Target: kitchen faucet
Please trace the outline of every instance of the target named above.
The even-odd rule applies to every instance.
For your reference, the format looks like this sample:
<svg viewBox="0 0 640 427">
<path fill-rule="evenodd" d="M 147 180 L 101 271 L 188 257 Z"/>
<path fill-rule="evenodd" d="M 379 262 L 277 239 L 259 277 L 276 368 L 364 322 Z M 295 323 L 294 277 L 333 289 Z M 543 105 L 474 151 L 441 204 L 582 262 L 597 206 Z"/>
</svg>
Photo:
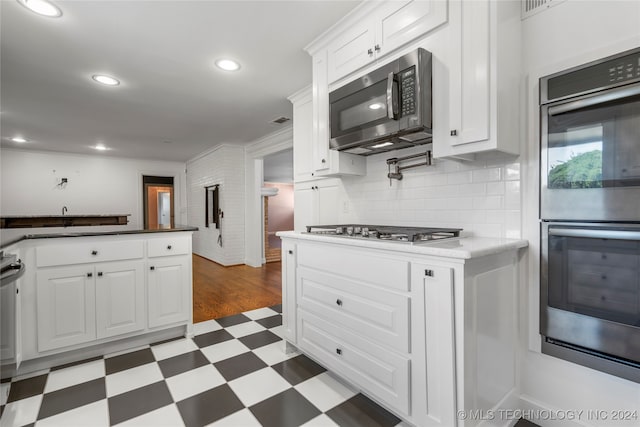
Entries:
<svg viewBox="0 0 640 427">
<path fill-rule="evenodd" d="M 62 211 L 62 215 L 66 214 L 65 213 L 66 211 L 67 213 L 68 209 L 66 206 L 63 206 Z"/>
</svg>

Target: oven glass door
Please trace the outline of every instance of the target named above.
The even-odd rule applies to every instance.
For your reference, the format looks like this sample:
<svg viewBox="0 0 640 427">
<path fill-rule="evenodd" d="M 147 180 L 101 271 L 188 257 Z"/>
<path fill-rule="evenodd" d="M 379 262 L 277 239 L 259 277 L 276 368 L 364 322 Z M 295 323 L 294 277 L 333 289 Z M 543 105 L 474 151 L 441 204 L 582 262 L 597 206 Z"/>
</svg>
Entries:
<svg viewBox="0 0 640 427">
<path fill-rule="evenodd" d="M 545 223 L 546 242 L 543 241 L 543 287 L 542 291 L 543 305 L 543 335 L 590 349 L 629 359 L 640 360 L 640 225 L 558 225 Z"/>
<path fill-rule="evenodd" d="M 542 108 L 542 127 L 541 166 L 542 170 L 541 215 L 542 219 L 559 220 L 636 221 L 640 219 L 640 204 L 636 202 L 640 196 L 640 85 L 632 85 L 574 100 L 547 105 Z"/>
</svg>

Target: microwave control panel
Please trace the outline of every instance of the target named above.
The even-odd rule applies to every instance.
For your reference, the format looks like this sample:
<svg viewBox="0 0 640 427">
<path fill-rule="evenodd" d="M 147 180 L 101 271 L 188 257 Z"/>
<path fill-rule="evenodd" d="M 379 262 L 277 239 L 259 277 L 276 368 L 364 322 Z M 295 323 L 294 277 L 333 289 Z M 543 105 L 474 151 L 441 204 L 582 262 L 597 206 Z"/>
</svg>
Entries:
<svg viewBox="0 0 640 427">
<path fill-rule="evenodd" d="M 401 102 L 400 117 L 416 114 L 416 73 L 415 66 L 412 67 L 399 73 L 399 82 L 401 98 Z"/>
</svg>

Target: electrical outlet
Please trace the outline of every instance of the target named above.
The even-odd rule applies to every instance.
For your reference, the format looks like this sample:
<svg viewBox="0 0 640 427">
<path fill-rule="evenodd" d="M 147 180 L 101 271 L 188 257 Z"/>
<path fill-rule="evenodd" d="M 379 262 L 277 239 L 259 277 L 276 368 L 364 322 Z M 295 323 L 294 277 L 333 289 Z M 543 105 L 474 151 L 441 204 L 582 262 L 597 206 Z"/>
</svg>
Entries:
<svg viewBox="0 0 640 427">
<path fill-rule="evenodd" d="M 347 201 L 343 201 L 343 213 L 349 213 L 349 202 Z"/>
</svg>

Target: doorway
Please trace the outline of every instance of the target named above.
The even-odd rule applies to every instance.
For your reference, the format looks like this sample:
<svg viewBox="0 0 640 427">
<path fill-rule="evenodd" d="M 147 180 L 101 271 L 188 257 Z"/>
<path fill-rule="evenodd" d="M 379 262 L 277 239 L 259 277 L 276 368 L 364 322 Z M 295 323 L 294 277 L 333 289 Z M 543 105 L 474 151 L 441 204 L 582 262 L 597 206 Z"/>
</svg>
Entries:
<svg viewBox="0 0 640 427">
<path fill-rule="evenodd" d="M 279 231 L 293 230 L 294 224 L 293 149 L 288 149 L 264 156 L 263 161 L 263 179 L 261 192 L 263 200 L 262 214 L 263 218 L 262 226 L 263 230 L 263 257 L 265 263 L 281 261 L 281 240 L 275 235 Z"/>
<path fill-rule="evenodd" d="M 144 218 L 144 229 L 154 229 L 173 228 L 175 224 L 174 219 L 174 177 L 169 177 L 151 176 L 143 175 L 143 196 Z"/>
</svg>

